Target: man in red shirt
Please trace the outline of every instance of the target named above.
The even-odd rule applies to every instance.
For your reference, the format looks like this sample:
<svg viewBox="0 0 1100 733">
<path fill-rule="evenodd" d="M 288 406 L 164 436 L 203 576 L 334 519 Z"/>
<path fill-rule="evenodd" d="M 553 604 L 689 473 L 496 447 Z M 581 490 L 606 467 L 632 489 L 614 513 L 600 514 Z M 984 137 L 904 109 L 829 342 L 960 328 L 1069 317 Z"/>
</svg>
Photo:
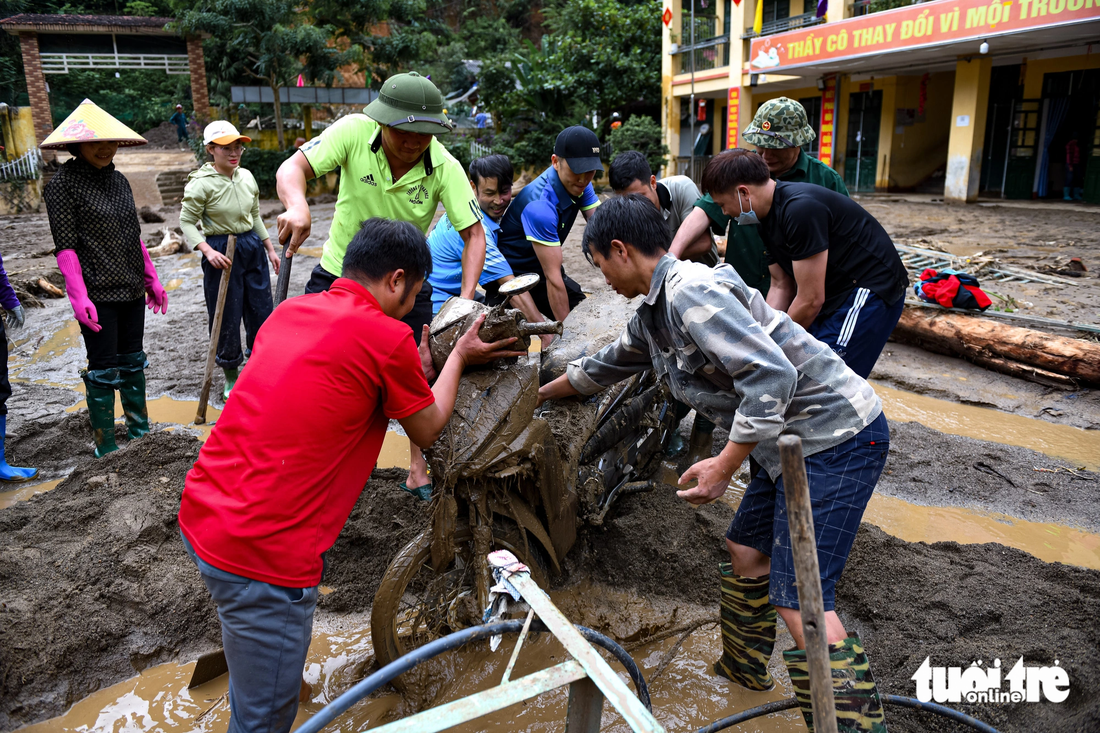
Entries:
<svg viewBox="0 0 1100 733">
<path fill-rule="evenodd" d="M 411 310 L 432 263 L 425 236 L 412 224 L 376 218 L 367 220 L 347 248 L 342 275 L 328 291 L 284 301 L 259 331 L 252 357 L 186 481 L 179 514 L 181 534 L 217 606 L 230 674 L 231 733 L 289 731 L 294 720 L 325 553 L 334 543 L 376 463 L 390 418 L 397 419 L 417 445 L 432 445 L 450 418 L 463 368 L 520 352 L 504 350 L 514 339 L 487 344 L 478 339 L 476 326 L 461 338 L 431 389 L 427 382 L 432 370 L 425 337 L 419 354 L 410 328 L 399 320 Z"/>
</svg>

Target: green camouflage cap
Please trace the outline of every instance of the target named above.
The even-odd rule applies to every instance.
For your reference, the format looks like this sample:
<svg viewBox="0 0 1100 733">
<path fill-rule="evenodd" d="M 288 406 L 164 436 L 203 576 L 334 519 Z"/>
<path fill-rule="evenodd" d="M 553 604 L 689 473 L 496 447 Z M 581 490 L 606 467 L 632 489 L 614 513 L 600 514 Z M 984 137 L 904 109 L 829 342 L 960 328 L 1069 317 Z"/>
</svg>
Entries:
<svg viewBox="0 0 1100 733">
<path fill-rule="evenodd" d="M 454 129 L 454 123 L 445 115 L 443 96 L 435 85 L 428 79 L 415 72 L 410 72 L 392 76 L 384 82 L 377 98 L 364 108 L 364 113 L 382 125 L 406 131 L 428 134 L 444 134 Z"/>
<path fill-rule="evenodd" d="M 746 141 L 758 147 L 776 149 L 799 147 L 813 141 L 817 135 L 808 122 L 806 111 L 800 103 L 787 97 L 779 97 L 762 104 L 749 127 L 744 131 L 743 136 Z"/>
</svg>

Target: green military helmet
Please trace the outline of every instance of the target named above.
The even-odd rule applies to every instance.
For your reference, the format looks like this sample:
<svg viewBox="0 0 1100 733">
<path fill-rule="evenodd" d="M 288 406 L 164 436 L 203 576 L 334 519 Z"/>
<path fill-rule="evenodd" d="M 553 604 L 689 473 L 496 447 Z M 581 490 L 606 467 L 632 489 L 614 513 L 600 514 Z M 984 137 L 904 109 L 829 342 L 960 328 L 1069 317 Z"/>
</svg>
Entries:
<svg viewBox="0 0 1100 733">
<path fill-rule="evenodd" d="M 445 115 L 443 96 L 435 85 L 428 79 L 414 71 L 392 76 L 384 82 L 377 98 L 364 108 L 364 113 L 382 125 L 406 131 L 428 134 L 443 134 L 453 130 L 455 124 Z"/>
<path fill-rule="evenodd" d="M 800 103 L 787 97 L 781 97 L 768 101 L 761 105 L 749 127 L 744 131 L 743 136 L 748 142 L 761 148 L 781 149 L 801 146 L 809 143 L 815 139 L 816 134 L 808 122 L 806 111 Z"/>
</svg>

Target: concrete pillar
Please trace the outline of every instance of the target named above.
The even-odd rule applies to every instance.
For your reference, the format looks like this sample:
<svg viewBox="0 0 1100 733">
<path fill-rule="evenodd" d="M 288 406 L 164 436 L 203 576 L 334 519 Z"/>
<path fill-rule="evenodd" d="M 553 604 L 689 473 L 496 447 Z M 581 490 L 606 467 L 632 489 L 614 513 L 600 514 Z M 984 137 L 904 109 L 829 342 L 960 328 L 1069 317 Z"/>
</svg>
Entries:
<svg viewBox="0 0 1100 733">
<path fill-rule="evenodd" d="M 192 100 L 195 117 L 203 123 L 209 120 L 210 116 L 209 98 L 201 38 L 189 37 L 187 41 L 187 48 L 192 94 Z"/>
<path fill-rule="evenodd" d="M 33 32 L 19 32 L 19 36 L 25 75 L 32 112 L 36 142 L 40 145 L 53 130 L 50 105 L 44 74 L 42 70 L 37 34 Z"/>
<path fill-rule="evenodd" d="M 662 129 L 664 141 L 669 150 L 669 157 L 664 168 L 662 178 L 676 174 L 675 158 L 678 154 L 679 136 L 679 113 L 678 100 L 672 96 L 673 58 L 670 54 L 673 33 L 680 35 L 680 5 L 678 0 L 673 0 L 669 7 L 673 17 L 668 25 L 662 24 L 661 67 L 662 80 L 661 89 Z"/>
<path fill-rule="evenodd" d="M 959 58 L 957 63 L 952 111 L 944 198 L 947 203 L 966 203 L 976 201 L 979 186 L 991 73 L 991 59 L 984 56 Z"/>
</svg>

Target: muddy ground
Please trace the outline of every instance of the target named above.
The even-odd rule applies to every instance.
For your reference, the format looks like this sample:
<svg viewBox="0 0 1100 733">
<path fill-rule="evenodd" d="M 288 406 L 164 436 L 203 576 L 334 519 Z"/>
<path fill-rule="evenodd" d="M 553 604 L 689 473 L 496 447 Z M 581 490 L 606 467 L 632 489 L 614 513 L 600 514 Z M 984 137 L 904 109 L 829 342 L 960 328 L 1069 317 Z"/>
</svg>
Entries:
<svg viewBox="0 0 1100 733">
<path fill-rule="evenodd" d="M 0 631 L 0 730 L 58 714 L 86 693 L 128 677 L 153 664 L 177 658 L 189 659 L 218 646 L 218 627 L 211 602 L 179 539 L 175 516 L 185 474 L 200 448 L 193 436 L 159 431 L 100 461 L 84 460 L 58 488 L 0 512 L 0 580 L 3 621 Z M 1100 572 L 1042 562 L 1024 553 L 997 545 L 917 544 L 902 542 L 864 524 L 838 592 L 838 607 L 847 626 L 863 637 L 883 691 L 912 696 L 911 675 L 926 655 L 945 664 L 966 664 L 976 658 L 1051 664 L 1056 657 L 1070 673 L 1072 695 L 1065 704 L 975 705 L 969 711 L 1005 731 L 1092 730 L 1100 723 L 1100 700 L 1092 693 L 1100 679 L 1094 657 L 1100 638 L 1094 619 L 1100 612 Z M 582 619 L 628 643 L 714 610 L 717 593 L 716 566 L 724 554 L 720 538 L 734 511 L 723 502 L 694 509 L 677 498 L 670 486 L 624 498 L 603 527 L 584 529 L 556 586 L 584 581 L 593 594 Z M 341 613 L 366 611 L 389 558 L 414 535 L 426 516 L 424 505 L 398 490 L 399 470 L 376 470 L 332 552 L 324 583 L 336 589 L 320 599 L 322 611 Z M 620 609 L 602 608 L 600 589 L 629 591 L 648 607 L 671 608 L 661 622 L 640 626 Z M 892 731 L 951 730 L 915 714 L 891 711 Z"/>
<path fill-rule="evenodd" d="M 11 334 L 15 395 L 10 401 L 8 452 L 13 462 L 43 468 L 43 479 L 72 475 L 54 490 L 0 512 L 0 593 L 5 622 L 0 630 L 0 730 L 56 714 L 92 689 L 120 680 L 159 660 L 190 658 L 218 643 L 214 611 L 178 539 L 174 518 L 184 476 L 199 446 L 186 430 L 156 433 L 99 462 L 91 459 L 85 411 L 64 412 L 81 399 L 77 371 L 85 362 L 78 334 L 57 338 L 73 322 L 67 302 L 37 294 L 43 307 L 28 310 L 27 329 Z M 1100 610 L 1100 573 L 1042 561 L 999 545 L 910 544 L 863 525 L 837 601 L 847 625 L 862 634 L 884 691 L 912 696 L 910 676 L 926 655 L 945 665 L 965 665 L 977 658 L 1052 664 L 1054 653 L 1071 675 L 1071 698 L 1061 705 L 979 706 L 974 712 L 1005 731 L 1096 730 L 1100 724 L 1095 618 Z M 1095 482 L 1034 468 L 1068 468 L 1070 464 L 1020 448 L 952 436 L 912 423 L 893 423 L 891 458 L 878 490 L 918 503 L 962 506 L 1100 531 L 1100 501 Z M 734 510 L 722 503 L 694 509 L 662 489 L 624 499 L 602 529 L 583 530 L 558 584 L 580 581 L 633 592 L 653 603 L 679 604 L 687 616 L 713 612 L 717 592 L 714 565 L 722 556 L 721 535 Z M 894 235 L 953 249 L 1005 247 L 1021 265 L 1059 264 L 1067 255 L 1098 263 L 1071 294 L 1052 286 L 1027 297 L 1043 316 L 1100 322 L 1095 271 L 1100 270 L 1100 217 L 1089 211 L 968 207 L 877 200 L 864 202 Z M 1076 427 L 1100 428 L 1100 390 L 1055 391 L 912 348 L 890 344 L 872 377 L 890 386 Z M 365 612 L 388 560 L 425 521 L 424 507 L 396 488 L 402 471 L 377 471 L 330 555 L 329 585 L 337 589 L 319 602 L 325 613 Z M 149 397 L 196 398 L 205 357 L 206 321 L 197 254 L 175 254 L 155 260 L 170 297 L 168 316 L 148 315 Z M 0 218 L 7 272 L 30 293 L 38 275 L 59 283 L 44 215 Z M 301 293 L 331 222 L 332 204 L 314 206 L 314 235 L 295 262 L 290 293 Z M 607 286 L 579 252 L 580 220 L 564 251 L 568 273 L 592 293 Z M 926 716 L 891 711 L 891 730 L 938 730 Z M 145 236 L 178 224 L 178 210 L 164 208 L 163 221 L 142 225 Z M 607 619 L 607 631 L 626 639 L 636 634 Z M 278 202 L 263 202 L 266 223 L 273 228 Z M 584 620 L 601 626 L 599 612 Z"/>
</svg>

